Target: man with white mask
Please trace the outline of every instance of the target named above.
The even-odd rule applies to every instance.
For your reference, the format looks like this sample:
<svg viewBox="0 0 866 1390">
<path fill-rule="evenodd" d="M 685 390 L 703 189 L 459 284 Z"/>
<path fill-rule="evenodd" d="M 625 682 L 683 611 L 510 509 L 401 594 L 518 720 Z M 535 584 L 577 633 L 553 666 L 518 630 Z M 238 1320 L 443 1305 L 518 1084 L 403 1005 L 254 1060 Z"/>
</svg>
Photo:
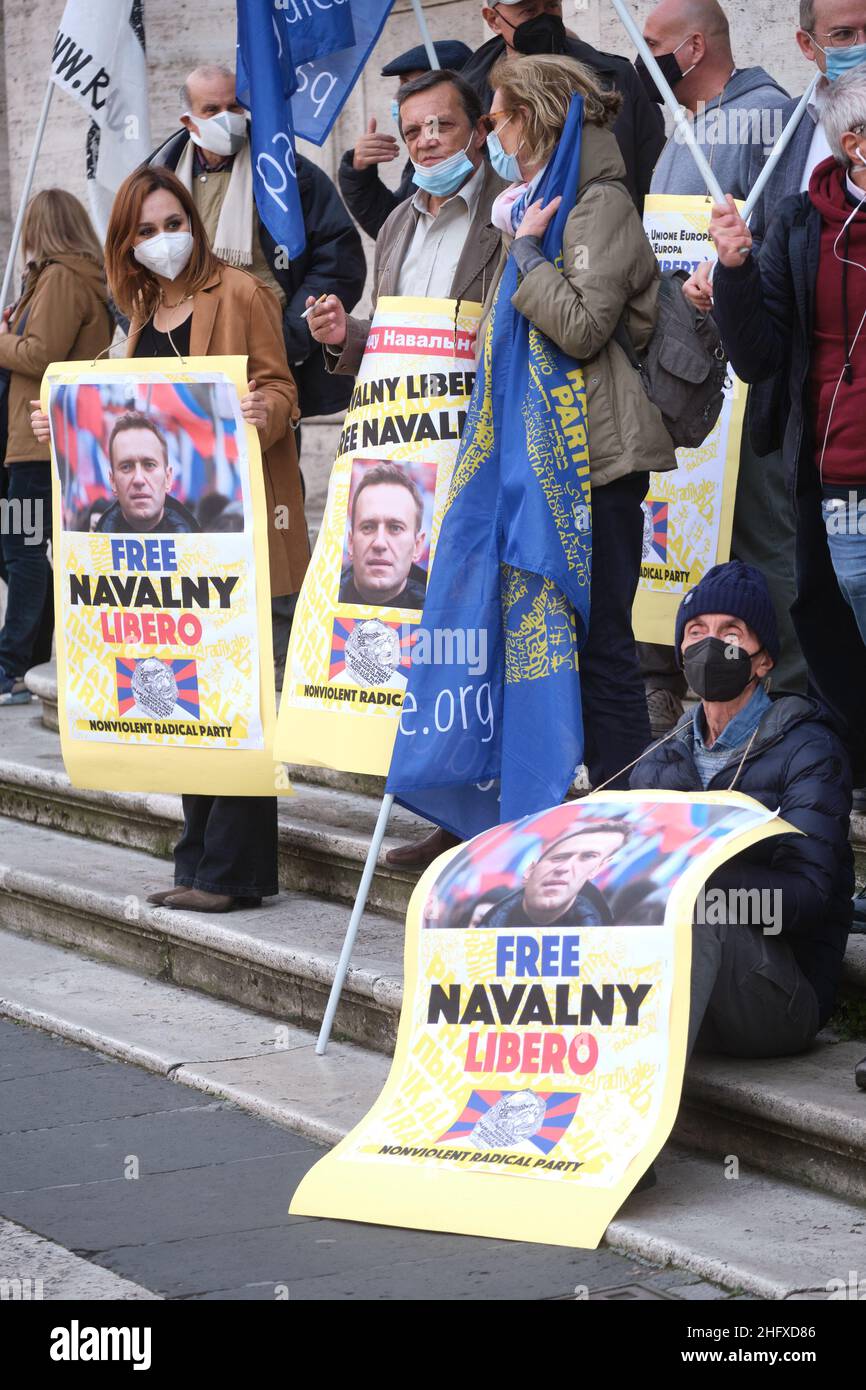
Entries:
<svg viewBox="0 0 866 1390">
<path fill-rule="evenodd" d="M 153 154 L 148 163 L 174 169 L 192 195 L 216 255 L 225 262 L 251 271 L 277 295 L 282 309 L 287 358 L 298 386 L 301 418 L 338 411 L 348 404 L 352 383 L 328 375 L 303 315 L 307 296 L 334 295 L 349 312 L 362 296 L 367 269 L 361 240 L 330 178 L 312 162 L 297 154 L 298 184 L 308 243 L 300 257 L 290 261 L 285 248 L 277 245 L 259 219 L 254 200 L 247 113 L 237 100 L 235 75 L 227 66 L 201 66 L 189 74 L 181 90 L 182 128 Z"/>
</svg>

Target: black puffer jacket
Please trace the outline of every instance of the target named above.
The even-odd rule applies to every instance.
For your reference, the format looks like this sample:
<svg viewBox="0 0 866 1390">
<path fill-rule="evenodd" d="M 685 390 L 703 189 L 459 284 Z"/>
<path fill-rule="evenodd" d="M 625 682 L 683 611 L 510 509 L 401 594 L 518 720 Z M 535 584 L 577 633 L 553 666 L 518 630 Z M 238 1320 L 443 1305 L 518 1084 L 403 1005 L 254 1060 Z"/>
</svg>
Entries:
<svg viewBox="0 0 866 1390">
<path fill-rule="evenodd" d="M 782 933 L 788 940 L 800 967 L 817 992 L 822 1026 L 832 1011 L 852 916 L 853 858 L 848 836 L 852 782 L 847 757 L 824 708 L 817 701 L 800 696 L 779 694 L 763 718 L 734 788 L 778 813 L 803 834 L 765 839 L 730 861 L 709 880 L 713 887 L 782 890 Z M 680 722 L 678 735 L 648 749 L 630 776 L 632 789 L 659 789 L 689 792 L 704 790 L 692 753 L 692 715 L 688 712 Z M 737 749 L 706 790 L 728 790 L 734 777 L 743 751 Z"/>
<path fill-rule="evenodd" d="M 348 314 L 361 299 L 366 279 L 366 261 L 361 240 L 331 179 L 317 166 L 298 152 L 296 160 L 299 194 L 308 241 L 301 256 L 287 263 L 264 224 L 260 224 L 260 244 L 275 277 L 286 296 L 283 327 L 288 362 L 297 385 L 302 418 L 339 411 L 347 406 L 354 383 L 327 374 L 319 345 L 311 337 L 306 321 L 301 318 L 307 296 L 319 297 L 324 292 L 338 296 Z M 185 128 L 168 139 L 147 161 L 175 170 L 190 138 Z"/>
</svg>

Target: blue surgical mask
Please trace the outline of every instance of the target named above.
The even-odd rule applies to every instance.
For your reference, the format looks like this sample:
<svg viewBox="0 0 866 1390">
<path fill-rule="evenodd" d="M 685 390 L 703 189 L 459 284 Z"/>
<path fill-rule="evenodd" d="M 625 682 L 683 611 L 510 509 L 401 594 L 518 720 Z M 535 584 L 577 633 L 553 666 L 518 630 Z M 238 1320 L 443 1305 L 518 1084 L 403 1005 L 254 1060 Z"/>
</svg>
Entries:
<svg viewBox="0 0 866 1390">
<path fill-rule="evenodd" d="M 823 49 L 826 57 L 826 75 L 829 81 L 834 81 L 850 69 L 866 62 L 866 43 L 845 48 L 833 48 Z"/>
<path fill-rule="evenodd" d="M 464 149 L 432 166 L 421 166 L 412 161 L 414 170 L 413 181 L 418 187 L 435 197 L 445 197 L 455 192 L 475 170 L 474 166 L 466 153 L 473 137 L 469 141 Z"/>
<path fill-rule="evenodd" d="M 510 154 L 505 151 L 497 134 L 493 132 L 488 135 L 487 142 L 487 149 L 491 165 L 497 174 L 509 183 L 521 182 L 523 178 L 516 154 Z"/>
<path fill-rule="evenodd" d="M 399 119 L 399 103 L 396 97 L 391 102 L 391 115 L 395 123 L 398 123 Z"/>
</svg>

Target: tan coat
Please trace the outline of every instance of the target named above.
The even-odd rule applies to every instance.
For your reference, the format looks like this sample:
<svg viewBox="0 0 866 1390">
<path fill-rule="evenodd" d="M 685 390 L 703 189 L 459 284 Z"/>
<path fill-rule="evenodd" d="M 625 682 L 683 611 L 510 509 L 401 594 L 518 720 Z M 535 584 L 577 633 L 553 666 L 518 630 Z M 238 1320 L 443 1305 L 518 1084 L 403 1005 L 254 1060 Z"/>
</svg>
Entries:
<svg viewBox="0 0 866 1390">
<path fill-rule="evenodd" d="M 0 335 L 0 367 L 11 371 L 8 396 L 9 418 L 6 464 L 47 460 L 49 446 L 37 442 L 30 425 L 31 401 L 39 397 L 42 378 L 47 367 L 54 361 L 91 360 L 109 346 L 115 326 L 108 310 L 104 272 L 92 260 L 71 254 L 56 256 L 42 264 L 30 277 L 23 296 L 16 308 L 9 333 Z M 20 336 L 15 330 L 26 313 L 26 323 Z"/>
<path fill-rule="evenodd" d="M 295 593 L 300 589 L 310 555 L 296 444 L 291 424 L 299 415 L 296 385 L 287 364 L 279 305 L 273 293 L 255 277 L 242 270 L 221 264 L 214 276 L 193 298 L 190 356 L 248 356 L 248 376 L 266 396 L 270 410 L 269 428 L 258 431 L 262 449 L 267 513 L 271 585 L 272 595 Z M 136 332 L 142 325 L 141 320 L 133 318 L 126 355 L 134 355 Z M 289 527 L 276 527 L 277 508 L 287 510 Z"/>
<path fill-rule="evenodd" d="M 660 270 L 632 200 L 623 183 L 625 164 L 611 130 L 587 123 L 583 131 L 579 188 L 586 189 L 567 218 L 563 239 L 563 273 L 549 262 L 535 266 L 520 280 L 511 304 L 566 353 L 582 364 L 586 380 L 591 484 L 598 487 L 639 470 L 664 471 L 677 467 L 674 447 L 658 409 L 647 397 L 638 373 L 612 337 L 622 313 L 633 343 L 639 351 L 648 343 L 656 323 Z M 496 279 L 485 305 L 487 318 L 512 240 L 506 237 Z"/>
</svg>

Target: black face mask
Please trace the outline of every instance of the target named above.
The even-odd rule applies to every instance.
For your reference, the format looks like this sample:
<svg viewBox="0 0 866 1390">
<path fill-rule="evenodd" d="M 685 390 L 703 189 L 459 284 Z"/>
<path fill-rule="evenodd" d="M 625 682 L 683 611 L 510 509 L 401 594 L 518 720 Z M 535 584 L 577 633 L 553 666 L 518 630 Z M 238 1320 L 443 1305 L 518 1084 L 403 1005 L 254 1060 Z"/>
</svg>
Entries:
<svg viewBox="0 0 866 1390">
<path fill-rule="evenodd" d="M 674 52 L 656 56 L 656 60 L 664 78 L 672 89 L 683 79 L 684 73 Z M 662 105 L 664 99 L 656 85 L 653 77 L 641 56 L 637 56 L 634 65 L 636 72 L 650 99 Z"/>
<path fill-rule="evenodd" d="M 551 15 L 542 15 L 522 23 L 514 28 L 512 36 L 512 43 L 516 51 L 524 55 L 566 54 L 566 31 L 562 18 Z"/>
<path fill-rule="evenodd" d="M 764 649 L 760 647 L 756 653 L 749 653 L 735 644 L 725 642 L 709 635 L 683 650 L 683 669 L 690 686 L 701 699 L 713 702 L 727 702 L 737 698 L 757 676 L 752 675 L 752 659 Z"/>
</svg>

